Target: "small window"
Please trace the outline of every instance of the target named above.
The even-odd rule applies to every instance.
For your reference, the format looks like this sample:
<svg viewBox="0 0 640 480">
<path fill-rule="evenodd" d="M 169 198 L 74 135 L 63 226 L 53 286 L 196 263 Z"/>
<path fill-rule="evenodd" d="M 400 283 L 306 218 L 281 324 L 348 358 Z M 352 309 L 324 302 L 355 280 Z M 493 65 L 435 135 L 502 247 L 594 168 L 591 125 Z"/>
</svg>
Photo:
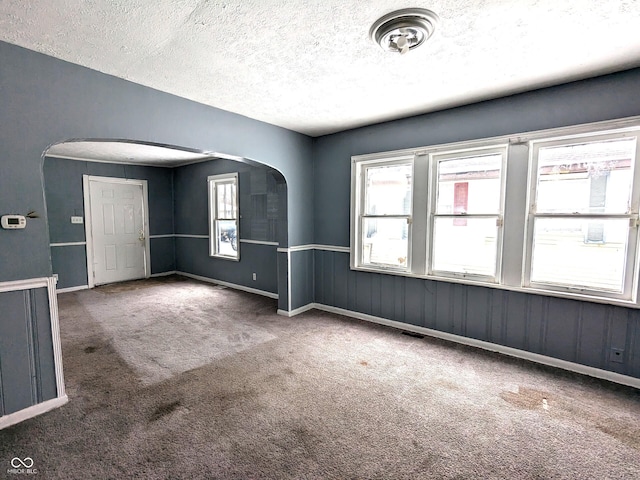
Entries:
<svg viewBox="0 0 640 480">
<path fill-rule="evenodd" d="M 432 155 L 432 166 L 434 174 L 431 221 L 432 242 L 430 272 L 437 275 L 453 276 L 476 277 L 495 282 L 499 274 L 504 188 L 504 168 L 506 156 L 506 146 L 502 146 L 463 152 L 446 152 Z"/>
<path fill-rule="evenodd" d="M 239 260 L 238 239 L 238 175 L 234 173 L 208 177 L 209 196 L 210 236 L 210 255 L 234 260 Z"/>
<path fill-rule="evenodd" d="M 400 270 L 409 270 L 409 261 L 411 225 L 413 160 L 405 160 L 359 165 L 360 187 L 359 191 L 357 248 L 359 252 L 358 266 Z"/>
<path fill-rule="evenodd" d="M 636 161 L 636 136 L 620 135 L 591 136 L 581 140 L 548 141 L 534 144 L 532 169 L 533 175 L 529 226 L 530 234 L 529 284 L 535 286 L 575 290 L 631 298 L 636 243 L 635 224 L 637 205 L 633 205 L 634 166 Z"/>
</svg>

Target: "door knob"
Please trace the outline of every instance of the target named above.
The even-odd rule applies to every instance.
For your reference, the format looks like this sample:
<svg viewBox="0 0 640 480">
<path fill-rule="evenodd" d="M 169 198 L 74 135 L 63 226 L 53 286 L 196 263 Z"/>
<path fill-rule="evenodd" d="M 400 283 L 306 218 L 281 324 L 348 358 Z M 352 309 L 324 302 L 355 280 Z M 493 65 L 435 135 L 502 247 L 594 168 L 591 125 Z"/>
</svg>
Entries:
<svg viewBox="0 0 640 480">
<path fill-rule="evenodd" d="M 143 231 L 141 228 L 139 235 L 139 239 L 140 241 L 144 241 L 145 239 L 144 229 Z"/>
</svg>

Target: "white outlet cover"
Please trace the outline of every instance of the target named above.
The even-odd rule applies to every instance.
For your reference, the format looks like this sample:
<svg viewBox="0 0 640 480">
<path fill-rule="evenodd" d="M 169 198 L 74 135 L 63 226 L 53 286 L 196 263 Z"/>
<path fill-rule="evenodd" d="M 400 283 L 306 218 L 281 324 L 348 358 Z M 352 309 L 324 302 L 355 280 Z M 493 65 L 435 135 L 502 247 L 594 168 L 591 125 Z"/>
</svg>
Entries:
<svg viewBox="0 0 640 480">
<path fill-rule="evenodd" d="M 83 224 L 83 217 L 81 216 L 71 216 L 71 223 L 74 224 Z"/>
</svg>

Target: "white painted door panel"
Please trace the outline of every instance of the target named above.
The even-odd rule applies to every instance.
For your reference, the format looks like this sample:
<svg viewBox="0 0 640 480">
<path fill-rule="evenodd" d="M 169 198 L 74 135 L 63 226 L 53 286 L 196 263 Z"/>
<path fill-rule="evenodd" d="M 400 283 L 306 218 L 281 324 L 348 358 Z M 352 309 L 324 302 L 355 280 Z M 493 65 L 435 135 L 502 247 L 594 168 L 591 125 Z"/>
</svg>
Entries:
<svg viewBox="0 0 640 480">
<path fill-rule="evenodd" d="M 142 184 L 114 183 L 90 180 L 91 227 L 93 250 L 94 284 L 97 285 L 146 277 L 144 204 Z"/>
</svg>

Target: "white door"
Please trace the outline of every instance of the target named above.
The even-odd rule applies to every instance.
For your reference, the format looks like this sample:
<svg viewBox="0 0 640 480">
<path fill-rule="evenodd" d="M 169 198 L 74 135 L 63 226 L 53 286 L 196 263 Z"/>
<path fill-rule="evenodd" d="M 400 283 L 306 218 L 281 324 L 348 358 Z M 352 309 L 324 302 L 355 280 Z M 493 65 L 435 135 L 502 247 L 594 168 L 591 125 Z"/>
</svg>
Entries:
<svg viewBox="0 0 640 480">
<path fill-rule="evenodd" d="M 111 179 L 103 177 L 88 177 L 89 203 L 89 217 L 87 223 L 87 229 L 91 236 L 87 252 L 92 259 L 88 258 L 89 275 L 94 277 L 88 281 L 90 286 L 148 277 L 148 250 L 146 213 L 146 181 L 136 180 Z"/>
</svg>

